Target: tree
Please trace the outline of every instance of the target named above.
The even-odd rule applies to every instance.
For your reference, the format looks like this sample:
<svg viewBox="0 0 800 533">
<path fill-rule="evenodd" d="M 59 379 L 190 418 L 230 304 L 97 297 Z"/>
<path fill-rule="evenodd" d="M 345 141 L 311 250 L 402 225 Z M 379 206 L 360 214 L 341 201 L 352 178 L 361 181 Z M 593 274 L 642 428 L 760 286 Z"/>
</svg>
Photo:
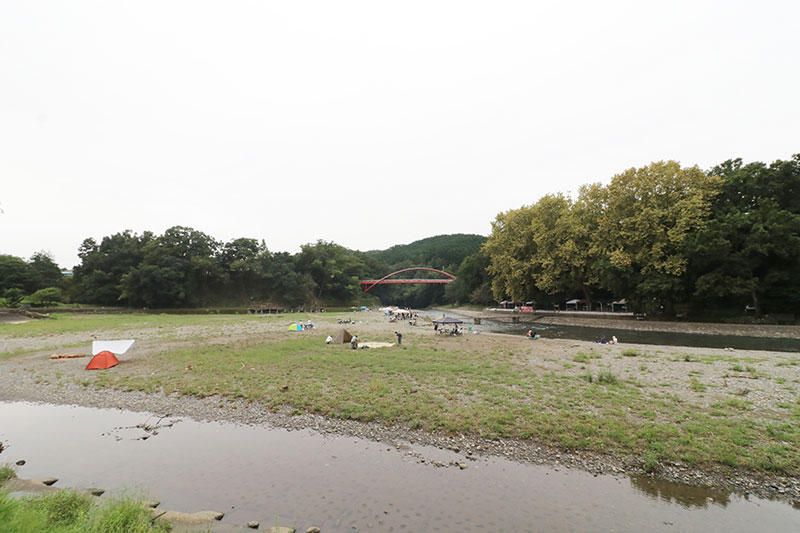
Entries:
<svg viewBox="0 0 800 533">
<path fill-rule="evenodd" d="M 34 254 L 29 261 L 29 265 L 32 275 L 32 286 L 27 288 L 30 292 L 49 287 L 56 287 L 62 279 L 61 270 L 48 252 L 41 251 Z"/>
<path fill-rule="evenodd" d="M 10 289 L 15 289 L 23 291 L 34 283 L 34 276 L 28 263 L 24 259 L 9 255 L 0 255 L 0 294 Z"/>
<path fill-rule="evenodd" d="M 142 248 L 143 256 L 142 262 L 122 276 L 120 285 L 122 289 L 121 299 L 126 299 L 131 305 L 160 308 L 167 307 L 184 307 L 208 305 L 212 291 L 221 280 L 221 271 L 216 255 L 220 245 L 217 241 L 202 232 L 187 227 L 175 226 L 165 231 L 163 235 L 147 242 Z"/>
<path fill-rule="evenodd" d="M 354 252 L 332 242 L 320 240 L 313 244 L 302 245 L 296 264 L 298 272 L 308 274 L 315 284 L 315 298 L 320 301 L 330 300 L 342 302 L 351 300 L 360 293 L 360 280 L 368 270 L 361 253 Z"/>
<path fill-rule="evenodd" d="M 593 202 L 593 196 L 599 185 L 582 187 L 578 201 L 573 202 L 562 194 L 544 196 L 533 206 L 532 221 L 532 228 L 535 250 L 532 260 L 536 265 L 537 274 L 535 283 L 539 289 L 549 294 L 562 293 L 571 294 L 579 290 L 591 305 L 592 294 L 591 288 L 598 283 L 596 249 L 592 243 L 597 239 L 594 234 L 599 215 Z"/>
<path fill-rule="evenodd" d="M 603 284 L 619 296 L 625 296 L 639 308 L 647 308 L 655 304 L 663 305 L 668 313 L 672 313 L 674 303 L 681 296 L 688 259 L 686 241 L 690 234 L 703 228 L 711 206 L 711 201 L 718 192 L 720 180 L 713 176 L 708 176 L 696 167 L 682 168 L 676 161 L 654 163 L 638 169 L 630 169 L 614 177 L 607 188 L 607 206 L 599 218 L 597 235 L 605 251 L 602 255 L 607 259 L 601 276 Z"/>
<path fill-rule="evenodd" d="M 492 224 L 492 232 L 481 250 L 490 258 L 489 272 L 492 276 L 492 291 L 496 300 L 501 300 L 508 296 L 517 301 L 525 301 L 536 291 L 535 280 L 538 274 L 537 266 L 532 259 L 537 251 L 532 227 L 533 209 L 529 205 L 518 209 L 499 214 Z"/>
<path fill-rule="evenodd" d="M 116 305 L 127 302 L 122 296 L 122 277 L 142 262 L 144 255 L 144 246 L 155 238 L 151 232 L 145 232 L 140 236 L 127 230 L 104 238 L 99 245 L 91 238 L 85 239 L 79 248 L 78 254 L 82 263 L 74 268 L 74 289 L 73 299 L 83 302 L 107 305 Z"/>
<path fill-rule="evenodd" d="M 743 165 L 741 159 L 727 161 L 708 172 L 722 178 L 721 192 L 714 203 L 711 218 L 707 225 L 693 237 L 689 245 L 693 259 L 691 270 L 694 277 L 694 296 L 704 301 L 732 299 L 740 305 L 748 301 L 754 306 L 758 316 L 763 313 L 765 300 L 772 309 L 794 311 L 793 307 L 800 298 L 800 155 L 795 155 L 791 161 L 777 161 L 768 167 L 762 163 Z"/>
</svg>

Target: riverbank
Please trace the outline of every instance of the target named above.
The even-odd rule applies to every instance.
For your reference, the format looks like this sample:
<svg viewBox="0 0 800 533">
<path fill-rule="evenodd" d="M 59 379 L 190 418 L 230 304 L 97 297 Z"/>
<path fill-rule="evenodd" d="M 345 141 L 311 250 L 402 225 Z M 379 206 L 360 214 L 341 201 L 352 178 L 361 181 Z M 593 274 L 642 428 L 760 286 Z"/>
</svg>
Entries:
<svg viewBox="0 0 800 533">
<path fill-rule="evenodd" d="M 665 479 L 792 500 L 800 498 L 797 476 L 800 362 L 795 354 L 632 345 L 611 346 L 555 339 L 535 340 L 483 333 L 454 337 L 434 335 L 432 327 L 387 322 L 379 313 L 357 313 L 352 315 L 255 317 L 117 317 L 105 323 L 102 317 L 71 318 L 49 323 L 5 325 L 0 330 L 0 352 L 0 399 L 105 407 L 288 428 L 303 428 L 391 443 L 413 442 L 457 451 L 465 458 L 495 455 L 518 461 L 621 475 L 646 474 Z M 105 372 L 83 371 L 88 359 L 50 361 L 49 354 L 61 349 L 87 352 L 92 337 L 138 339 L 132 352 L 120 357 L 122 364 Z M 403 332 L 403 346 L 354 351 L 345 346 L 325 346 L 324 337 L 344 327 L 365 341 L 392 342 L 395 330 Z M 286 332 L 290 320 L 314 318 L 315 329 L 304 332 Z M 343 318 L 352 318 L 356 324 L 338 325 Z"/>
</svg>

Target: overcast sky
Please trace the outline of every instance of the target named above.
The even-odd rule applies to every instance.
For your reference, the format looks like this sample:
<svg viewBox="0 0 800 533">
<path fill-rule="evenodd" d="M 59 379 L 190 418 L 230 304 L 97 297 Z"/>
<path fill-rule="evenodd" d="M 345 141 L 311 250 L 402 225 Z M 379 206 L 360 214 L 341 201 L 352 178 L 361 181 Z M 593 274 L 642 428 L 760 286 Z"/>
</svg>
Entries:
<svg viewBox="0 0 800 533">
<path fill-rule="evenodd" d="M 379 249 L 443 233 L 489 233 L 496 214 L 533 203 L 545 193 L 575 192 L 582 183 L 607 182 L 625 169 L 668 158 L 706 169 L 731 157 L 770 162 L 800 151 L 800 1 L 522 2 L 379 2 L 156 1 L 112 2 L 5 0 L 0 5 L 0 209 L 0 252 L 28 258 L 38 250 L 50 251 L 63 267 L 75 266 L 80 242 L 125 230 L 162 232 L 172 225 L 190 226 L 223 241 L 239 237 L 263 238 L 270 250 L 296 252 L 301 244 L 326 239 L 358 250 Z"/>
</svg>

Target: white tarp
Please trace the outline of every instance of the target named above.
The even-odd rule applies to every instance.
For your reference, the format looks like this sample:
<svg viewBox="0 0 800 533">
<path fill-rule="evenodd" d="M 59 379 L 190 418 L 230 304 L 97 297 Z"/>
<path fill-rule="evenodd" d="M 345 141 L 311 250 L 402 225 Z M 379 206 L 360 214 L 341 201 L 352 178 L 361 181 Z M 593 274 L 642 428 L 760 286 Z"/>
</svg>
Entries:
<svg viewBox="0 0 800 533">
<path fill-rule="evenodd" d="M 92 346 L 92 355 L 95 355 L 103 351 L 109 351 L 117 355 L 123 354 L 134 344 L 135 340 L 99 340 L 97 341 L 93 341 Z"/>
</svg>

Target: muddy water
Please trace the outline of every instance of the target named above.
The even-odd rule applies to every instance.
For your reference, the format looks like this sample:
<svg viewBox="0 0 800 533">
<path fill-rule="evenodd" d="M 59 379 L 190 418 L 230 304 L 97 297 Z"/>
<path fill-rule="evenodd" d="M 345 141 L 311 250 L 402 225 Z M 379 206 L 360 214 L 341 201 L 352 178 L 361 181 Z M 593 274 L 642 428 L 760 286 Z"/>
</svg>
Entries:
<svg viewBox="0 0 800 533">
<path fill-rule="evenodd" d="M 27 460 L 18 472 L 21 478 L 60 477 L 59 486 L 145 490 L 165 508 L 186 511 L 215 510 L 227 513 L 224 521 L 239 524 L 255 519 L 266 525 L 294 525 L 300 532 L 315 524 L 325 531 L 669 531 L 800 531 L 800 511 L 784 503 L 639 478 L 594 477 L 583 472 L 526 465 L 495 458 L 472 461 L 457 453 L 413 445 L 394 446 L 355 438 L 326 436 L 311 432 L 194 421 L 185 417 L 169 417 L 160 421 L 161 428 L 154 432 L 135 427 L 142 424 L 157 425 L 158 417 L 125 411 L 0 402 L 0 439 L 7 448 L 0 455 L 0 463 Z M 430 462 L 467 464 L 466 470 L 455 466 L 436 467 Z"/>
</svg>

